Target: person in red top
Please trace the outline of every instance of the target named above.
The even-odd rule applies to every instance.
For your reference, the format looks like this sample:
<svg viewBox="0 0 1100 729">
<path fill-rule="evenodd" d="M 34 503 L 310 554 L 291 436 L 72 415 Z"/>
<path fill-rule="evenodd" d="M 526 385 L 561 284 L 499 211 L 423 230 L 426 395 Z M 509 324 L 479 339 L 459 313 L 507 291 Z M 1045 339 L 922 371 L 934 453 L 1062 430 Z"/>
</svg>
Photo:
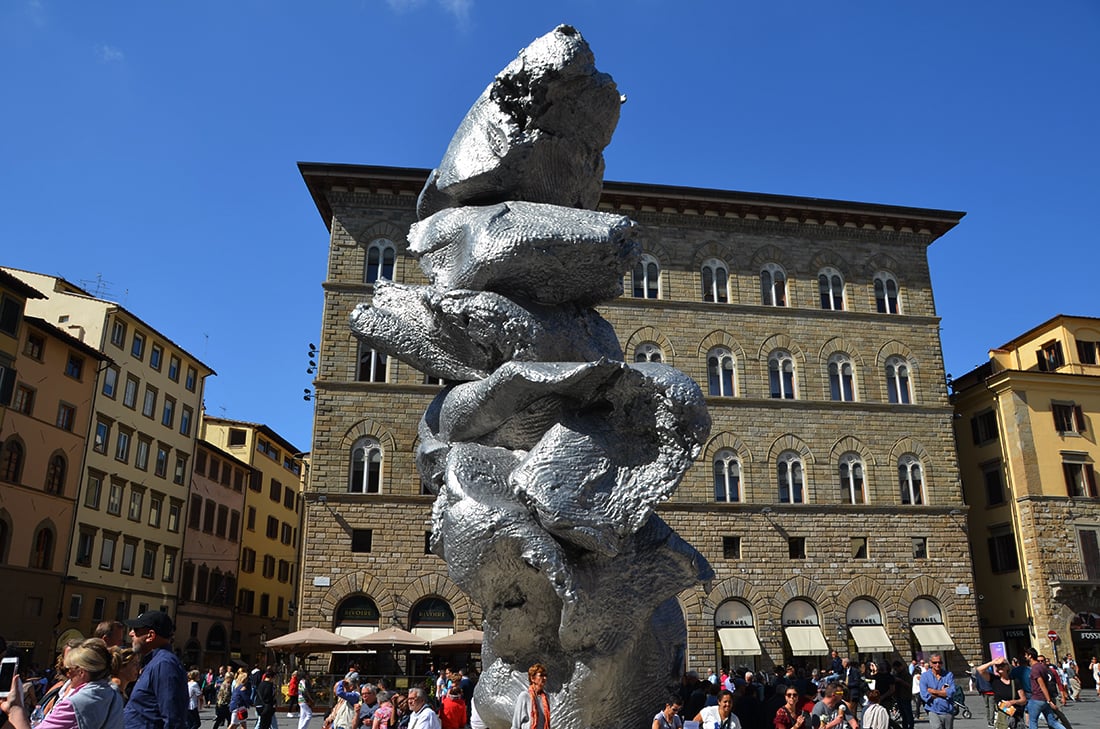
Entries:
<svg viewBox="0 0 1100 729">
<path fill-rule="evenodd" d="M 440 718 L 442 729 L 460 729 L 466 725 L 466 705 L 460 688 L 456 682 L 441 701 Z"/>
<path fill-rule="evenodd" d="M 785 690 L 785 704 L 778 709 L 773 721 L 774 729 L 802 729 L 806 728 L 805 713 L 802 707 L 798 690 L 792 686 L 787 686 Z"/>
</svg>

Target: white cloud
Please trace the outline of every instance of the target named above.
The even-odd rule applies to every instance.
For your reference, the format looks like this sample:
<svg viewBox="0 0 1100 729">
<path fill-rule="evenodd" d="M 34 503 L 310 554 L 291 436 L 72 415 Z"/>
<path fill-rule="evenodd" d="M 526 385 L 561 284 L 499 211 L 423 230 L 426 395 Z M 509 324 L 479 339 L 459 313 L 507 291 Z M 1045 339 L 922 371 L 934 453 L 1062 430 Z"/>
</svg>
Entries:
<svg viewBox="0 0 1100 729">
<path fill-rule="evenodd" d="M 438 0 L 439 6 L 463 25 L 468 22 L 473 0 Z M 386 0 L 389 7 L 396 12 L 406 12 L 418 9 L 424 4 L 424 0 Z"/>
<path fill-rule="evenodd" d="M 96 54 L 101 62 L 106 63 L 122 62 L 125 58 L 123 52 L 117 48 L 106 44 L 100 44 L 96 46 Z"/>
<path fill-rule="evenodd" d="M 463 24 L 469 20 L 469 13 L 474 0 L 439 0 L 442 7 L 450 13 Z"/>
</svg>

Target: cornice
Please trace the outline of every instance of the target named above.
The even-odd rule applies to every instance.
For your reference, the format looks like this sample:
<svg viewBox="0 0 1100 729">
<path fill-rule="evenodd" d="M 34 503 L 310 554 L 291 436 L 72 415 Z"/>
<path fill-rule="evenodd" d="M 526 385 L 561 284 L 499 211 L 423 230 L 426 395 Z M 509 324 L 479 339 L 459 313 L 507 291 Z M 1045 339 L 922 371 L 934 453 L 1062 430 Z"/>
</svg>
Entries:
<svg viewBox="0 0 1100 729">
<path fill-rule="evenodd" d="M 619 211 L 629 215 L 665 215 L 669 222 L 683 220 L 684 216 L 693 216 L 693 226 L 709 219 L 716 221 L 733 219 L 764 225 L 763 229 L 789 231 L 792 224 L 812 230 L 815 236 L 832 227 L 845 236 L 861 231 L 873 232 L 878 239 L 883 234 L 906 235 L 927 244 L 949 231 L 965 216 L 964 212 L 816 198 L 652 184 L 605 181 L 599 208 Z M 412 208 L 429 173 L 427 169 L 301 162 L 298 167 L 326 226 L 331 228 L 333 199 L 343 202 L 365 202 L 403 208 Z"/>
</svg>

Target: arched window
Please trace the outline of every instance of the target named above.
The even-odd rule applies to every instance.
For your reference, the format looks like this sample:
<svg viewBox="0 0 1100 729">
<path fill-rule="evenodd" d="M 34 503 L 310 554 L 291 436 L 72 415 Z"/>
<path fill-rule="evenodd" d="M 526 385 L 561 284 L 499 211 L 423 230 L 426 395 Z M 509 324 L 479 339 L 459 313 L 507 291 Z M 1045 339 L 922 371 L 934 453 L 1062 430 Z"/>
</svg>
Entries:
<svg viewBox="0 0 1100 729">
<path fill-rule="evenodd" d="M 364 382 L 387 382 L 387 356 L 369 347 L 366 343 L 360 342 L 358 349 L 358 360 L 356 376 L 357 381 Z"/>
<path fill-rule="evenodd" d="M 663 362 L 663 352 L 657 344 L 650 342 L 646 342 L 636 346 L 634 354 L 634 362 L 638 363 L 643 362 L 654 362 L 658 363 Z"/>
<path fill-rule="evenodd" d="M 392 242 L 386 239 L 376 239 L 369 244 L 367 248 L 364 278 L 365 283 L 374 283 L 379 280 L 393 280 L 396 249 Z"/>
<path fill-rule="evenodd" d="M 907 454 L 899 458 L 898 466 L 899 484 L 902 504 L 909 505 L 921 505 L 926 503 L 923 487 L 923 477 L 922 468 L 919 460 L 915 455 Z"/>
<path fill-rule="evenodd" d="M 784 350 L 775 350 L 770 354 L 768 363 L 769 371 L 770 397 L 780 399 L 795 399 L 796 395 L 795 385 L 794 362 L 792 355 Z"/>
<path fill-rule="evenodd" d="M 63 492 L 67 466 L 66 460 L 63 454 L 57 453 L 51 457 L 48 465 L 45 483 L 45 489 L 47 493 L 60 494 Z"/>
<path fill-rule="evenodd" d="M 885 372 L 888 394 L 888 402 L 897 404 L 911 404 L 912 400 L 908 362 L 901 356 L 893 356 L 887 359 L 885 366 Z"/>
<path fill-rule="evenodd" d="M 46 525 L 40 526 L 34 537 L 34 545 L 30 563 L 30 567 L 38 569 L 49 570 L 52 566 L 52 562 L 54 542 L 54 535 L 52 529 Z"/>
<path fill-rule="evenodd" d="M 767 263 L 761 271 L 761 282 L 762 304 L 768 306 L 787 307 L 787 277 L 784 270 L 776 263 Z"/>
<path fill-rule="evenodd" d="M 835 310 L 839 311 L 844 309 L 844 282 L 841 273 L 833 268 L 825 268 L 820 272 L 818 277 L 821 308 L 827 310 Z"/>
<path fill-rule="evenodd" d="M 828 372 L 831 400 L 848 402 L 855 401 L 854 374 L 854 368 L 850 357 L 843 353 L 834 353 L 828 361 Z"/>
<path fill-rule="evenodd" d="M 867 504 L 863 462 L 857 453 L 846 453 L 839 459 L 839 477 L 843 503 L 854 504 Z"/>
<path fill-rule="evenodd" d="M 898 286 L 896 278 L 888 272 L 877 272 L 874 276 L 874 287 L 877 311 L 881 313 L 896 314 L 900 313 Z"/>
<path fill-rule="evenodd" d="M 19 483 L 24 460 L 25 451 L 21 442 L 16 437 L 11 437 L 6 442 L 0 455 L 0 480 L 13 483 Z"/>
<path fill-rule="evenodd" d="M 741 502 L 741 472 L 739 460 L 734 452 L 728 449 L 722 449 L 716 455 L 714 461 L 714 482 L 715 502 Z"/>
<path fill-rule="evenodd" d="M 633 275 L 633 298 L 655 299 L 659 298 L 660 267 L 657 259 L 648 254 L 643 254 L 634 268 Z"/>
<path fill-rule="evenodd" d="M 708 382 L 708 395 L 715 396 L 732 397 L 736 395 L 736 361 L 730 350 L 726 348 L 714 348 L 707 354 Z"/>
<path fill-rule="evenodd" d="M 707 259 L 702 266 L 702 296 L 704 302 L 728 303 L 729 299 L 728 290 L 728 269 L 725 263 L 717 259 Z"/>
<path fill-rule="evenodd" d="M 361 438 L 352 447 L 349 484 L 348 493 L 373 494 L 380 493 L 380 481 L 383 451 L 379 442 L 372 438 Z"/>
<path fill-rule="evenodd" d="M 782 503 L 805 503 L 804 476 L 802 459 L 796 451 L 783 451 L 777 461 L 778 500 Z"/>
</svg>

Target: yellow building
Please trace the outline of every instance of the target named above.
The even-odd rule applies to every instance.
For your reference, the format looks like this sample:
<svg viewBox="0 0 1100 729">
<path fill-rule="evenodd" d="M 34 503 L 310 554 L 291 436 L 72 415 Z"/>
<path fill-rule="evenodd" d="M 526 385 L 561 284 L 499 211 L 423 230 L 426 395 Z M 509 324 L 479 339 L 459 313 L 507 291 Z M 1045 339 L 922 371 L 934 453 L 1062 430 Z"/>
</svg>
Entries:
<svg viewBox="0 0 1100 729">
<path fill-rule="evenodd" d="M 47 295 L 45 299 L 28 302 L 28 313 L 51 323 L 109 358 L 101 367 L 96 359 L 73 357 L 66 364 L 66 375 L 94 385 L 94 398 L 63 593 L 62 604 L 66 607 L 57 626 L 58 640 L 89 634 L 102 619 L 127 619 L 149 609 L 162 609 L 175 616 L 179 577 L 179 563 L 192 463 L 205 380 L 214 371 L 120 304 L 98 298 L 62 278 L 8 268 L 8 272 Z"/>
<path fill-rule="evenodd" d="M 14 391 L 16 373 L 15 360 L 19 347 L 20 328 L 27 298 L 42 298 L 43 294 L 5 271 L 0 270 L 0 426 L 3 425 L 5 411 L 11 401 Z"/>
<path fill-rule="evenodd" d="M 304 453 L 266 425 L 204 416 L 201 438 L 254 469 L 244 492 L 244 518 L 237 585 L 237 607 L 234 627 L 230 636 L 232 657 L 250 664 L 264 664 L 268 662 L 263 642 L 291 631 L 296 623 L 294 603 L 299 576 L 299 553 L 302 513 L 301 496 Z"/>
<path fill-rule="evenodd" d="M 1100 318 L 1058 315 L 992 351 L 989 362 L 953 381 L 959 460 L 969 517 L 983 643 L 1004 641 L 1013 655 L 1029 644 L 1047 652 L 1071 652 L 1079 659 L 1100 653 L 1100 501 L 1095 472 L 1100 453 L 1096 432 L 1100 425 Z M 1049 630 L 1060 636 L 1057 646 L 1050 645 Z"/>
<path fill-rule="evenodd" d="M 41 319 L 26 315 L 15 328 L 18 350 L 14 362 L 9 411 L 0 427 L 0 583 L 5 584 L 7 609 L 3 622 L 4 634 L 27 662 L 45 666 L 52 660 L 55 643 L 54 628 L 58 614 L 73 607 L 60 601 L 85 445 L 94 394 L 94 378 L 74 378 L 71 366 L 74 361 L 87 361 L 92 372 L 103 358 L 98 352 Z M 5 294 L 5 307 L 11 299 Z"/>
</svg>

